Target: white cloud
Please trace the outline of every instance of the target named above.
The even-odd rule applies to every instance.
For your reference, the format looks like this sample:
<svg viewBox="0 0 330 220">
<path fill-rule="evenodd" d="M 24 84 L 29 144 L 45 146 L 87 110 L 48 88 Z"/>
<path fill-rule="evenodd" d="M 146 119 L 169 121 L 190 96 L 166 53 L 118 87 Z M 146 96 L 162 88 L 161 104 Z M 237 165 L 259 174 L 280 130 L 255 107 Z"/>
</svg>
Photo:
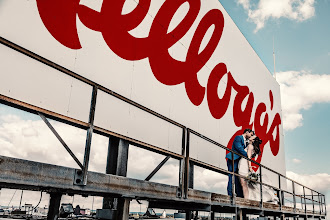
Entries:
<svg viewBox="0 0 330 220">
<path fill-rule="evenodd" d="M 19 116 L 11 114 L 3 114 L 0 113 L 0 141 L 1 151 L 0 155 L 64 166 L 78 168 L 78 166 L 51 131 L 42 120 L 27 120 L 23 119 Z M 128 176 L 132 178 L 145 179 L 156 166 L 163 160 L 165 156 L 153 153 L 130 145 L 128 168 Z M 59 122 L 49 121 L 82 163 L 83 159 L 86 135 L 86 131 Z M 97 134 L 93 134 L 90 159 L 89 170 L 104 173 L 107 159 L 108 138 Z M 150 181 L 174 185 L 178 185 L 179 173 L 179 161 L 171 158 L 156 174 Z M 20 189 L 15 194 L 15 190 L 3 189 L 0 192 L 0 200 L 6 207 L 14 194 L 13 200 L 10 205 L 18 206 L 20 198 Z M 62 196 L 62 202 L 70 202 L 74 201 L 74 205 L 81 204 L 79 205 L 91 208 L 92 201 L 92 197 L 84 198 L 78 195 L 74 197 L 66 196 Z M 30 203 L 34 205 L 38 203 L 40 196 L 40 192 L 24 191 L 23 198 L 23 203 Z M 94 208 L 101 208 L 102 204 L 102 197 L 95 197 Z M 44 193 L 40 207 L 48 205 L 49 199 L 49 195 Z M 141 206 L 132 200 L 131 211 L 139 211 Z M 147 203 L 142 204 L 142 211 L 146 211 Z"/>
<path fill-rule="evenodd" d="M 329 204 L 330 200 L 329 195 L 330 197 L 330 174 L 325 173 L 309 174 L 310 175 L 304 174 L 298 174 L 291 171 L 287 171 L 286 173 L 287 177 L 291 179 L 322 194 L 325 195 L 326 202 L 327 206 L 327 215 L 329 215 L 330 206 Z M 304 191 L 302 186 L 295 184 L 295 193 L 303 195 Z M 292 192 L 292 185 L 291 181 L 287 181 L 288 191 Z M 305 188 L 305 194 L 306 196 L 311 195 L 311 191 L 309 189 Z M 312 207 L 309 205 L 307 205 L 307 209 L 312 210 Z M 320 199 L 318 197 L 314 197 L 315 201 L 316 200 Z M 315 191 L 312 195 L 316 195 Z"/>
<path fill-rule="evenodd" d="M 281 96 L 283 115 L 284 120 L 283 125 L 285 130 L 292 130 L 303 125 L 303 117 L 301 111 L 304 110 L 308 110 L 313 104 L 320 103 L 330 103 L 330 75 L 313 74 L 309 72 L 305 71 L 288 71 L 286 72 L 281 72 L 277 73 L 277 80 L 281 87 Z"/>
<path fill-rule="evenodd" d="M 292 162 L 298 164 L 302 162 L 301 160 L 295 158 L 291 161 L 294 161 Z"/>
<path fill-rule="evenodd" d="M 312 175 L 302 174 L 298 174 L 291 171 L 287 171 L 286 173 L 288 178 L 289 177 L 297 182 L 302 184 L 312 189 L 321 193 L 325 194 L 328 192 L 330 192 L 330 174 L 324 173 L 310 174 Z"/>
<path fill-rule="evenodd" d="M 227 195 L 227 190 L 228 176 L 226 175 L 221 174 L 208 170 L 195 166 L 194 171 L 194 188 L 199 190 L 217 193 L 223 194 Z"/>
<path fill-rule="evenodd" d="M 0 137 L 1 155 L 63 166 L 78 168 L 78 166 L 51 131 L 42 120 L 25 120 L 16 115 L 0 115 Z M 133 178 L 141 179 L 145 179 L 150 173 L 166 156 L 158 154 L 132 146 L 130 146 L 129 152 L 128 175 Z M 50 121 L 55 129 L 74 153 L 82 164 L 83 160 L 86 136 L 86 131 L 55 121 Z M 106 165 L 108 146 L 108 138 L 97 134 L 93 134 L 90 159 L 89 170 L 104 173 Z M 157 182 L 174 185 L 178 185 L 179 171 L 179 164 L 178 160 L 170 159 L 166 163 L 156 174 L 151 180 Z"/>
<path fill-rule="evenodd" d="M 303 21 L 308 19 L 314 16 L 315 12 L 314 3 L 315 5 L 315 0 L 259 0 L 257 4 L 252 2 L 249 0 L 237 0 L 239 5 L 240 3 L 248 13 L 249 20 L 255 23 L 256 27 L 255 32 L 263 28 L 267 20 L 271 18 L 276 19 L 282 18 L 287 18 L 293 20 L 299 21 Z"/>
<path fill-rule="evenodd" d="M 24 120 L 15 115 L 2 115 L 0 118 L 0 137 L 1 155 L 42 162 L 65 166 L 78 168 L 77 165 L 51 131 L 42 120 Z M 50 122 L 81 162 L 83 161 L 84 146 L 85 146 L 86 131 L 54 121 Z"/>
</svg>

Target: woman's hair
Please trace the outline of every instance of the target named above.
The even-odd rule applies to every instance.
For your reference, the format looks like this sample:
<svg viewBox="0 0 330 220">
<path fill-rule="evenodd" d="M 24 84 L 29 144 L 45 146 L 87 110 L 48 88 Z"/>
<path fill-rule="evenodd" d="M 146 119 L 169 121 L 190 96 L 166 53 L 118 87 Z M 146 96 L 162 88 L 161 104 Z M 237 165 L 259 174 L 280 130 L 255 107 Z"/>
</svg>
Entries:
<svg viewBox="0 0 330 220">
<path fill-rule="evenodd" d="M 254 155 L 253 153 L 252 158 L 259 154 L 260 153 L 260 149 L 259 145 L 263 142 L 262 141 L 257 135 L 253 140 L 252 144 L 254 149 Z"/>
</svg>

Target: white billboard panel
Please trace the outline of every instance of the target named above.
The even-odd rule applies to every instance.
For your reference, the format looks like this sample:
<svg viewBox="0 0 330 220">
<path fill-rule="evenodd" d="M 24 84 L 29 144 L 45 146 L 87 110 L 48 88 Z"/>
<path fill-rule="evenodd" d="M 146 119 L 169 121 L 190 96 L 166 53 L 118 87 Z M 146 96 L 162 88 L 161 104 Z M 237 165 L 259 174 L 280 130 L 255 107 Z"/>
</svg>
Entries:
<svg viewBox="0 0 330 220">
<path fill-rule="evenodd" d="M 74 78 L 64 74 L 27 56 L 0 44 L 0 77 L 1 79 L 0 94 L 4 95 L 8 97 L 23 101 L 32 105 L 53 111 L 60 114 L 80 120 L 87 123 L 89 118 L 89 110 L 91 101 L 92 87 Z"/>
<path fill-rule="evenodd" d="M 252 128 L 263 141 L 262 154 L 256 160 L 267 165 L 285 175 L 285 164 L 281 115 L 280 87 L 224 9 L 218 0 L 150 0 L 140 1 L 138 6 L 135 0 L 97 1 L 64 1 L 38 0 L 22 1 L 2 0 L 0 7 L 0 36 L 5 38 L 134 101 L 148 108 L 188 127 L 230 148 L 234 137 L 241 134 L 245 128 Z M 111 106 L 114 102 L 113 97 L 100 96 L 97 101 L 96 112 L 96 123 L 100 126 L 119 133 L 152 142 L 161 147 L 176 151 L 178 138 L 172 139 L 172 129 L 162 129 L 164 137 L 151 140 L 148 133 L 140 133 L 142 118 L 152 121 L 152 115 L 144 116 L 139 113 L 129 114 L 130 108 L 117 101 L 115 106 Z M 222 165 L 225 161 L 225 150 L 218 155 L 218 162 L 213 156 L 210 163 Z M 117 109 L 114 113 L 120 118 L 130 117 L 134 122 L 124 120 L 121 124 L 113 115 L 107 113 L 107 109 Z M 203 154 L 212 154 L 213 147 L 201 146 L 195 143 L 191 143 L 192 148 L 203 148 Z M 203 162 L 209 162 L 208 156 L 199 155 L 200 149 L 192 149 L 194 159 L 203 158 Z M 77 103 L 77 108 L 83 108 Z"/>
<path fill-rule="evenodd" d="M 96 106 L 95 118 L 94 125 L 98 126 L 123 135 L 154 145 L 178 154 L 181 154 L 182 148 L 182 137 L 183 129 L 167 122 L 167 121 L 152 115 L 115 97 L 101 91 L 98 91 L 98 96 Z"/>
</svg>

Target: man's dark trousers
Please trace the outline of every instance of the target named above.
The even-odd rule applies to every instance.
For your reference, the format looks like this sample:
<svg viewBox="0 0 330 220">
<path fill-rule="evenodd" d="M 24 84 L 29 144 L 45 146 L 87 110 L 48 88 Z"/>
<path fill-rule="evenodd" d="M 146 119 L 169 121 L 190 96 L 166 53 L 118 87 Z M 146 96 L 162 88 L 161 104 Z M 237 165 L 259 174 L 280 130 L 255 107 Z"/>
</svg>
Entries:
<svg viewBox="0 0 330 220">
<path fill-rule="evenodd" d="M 235 190 L 237 197 L 242 197 L 243 199 L 243 192 L 242 187 L 239 180 L 239 177 L 235 176 Z M 231 174 L 227 175 L 229 176 L 228 180 L 227 191 L 228 195 L 232 196 L 232 176 Z M 232 160 L 227 159 L 227 163 L 228 171 L 232 172 L 233 170 L 232 164 Z M 238 173 L 238 167 L 239 159 L 235 160 L 234 161 L 234 172 L 237 173 Z"/>
</svg>

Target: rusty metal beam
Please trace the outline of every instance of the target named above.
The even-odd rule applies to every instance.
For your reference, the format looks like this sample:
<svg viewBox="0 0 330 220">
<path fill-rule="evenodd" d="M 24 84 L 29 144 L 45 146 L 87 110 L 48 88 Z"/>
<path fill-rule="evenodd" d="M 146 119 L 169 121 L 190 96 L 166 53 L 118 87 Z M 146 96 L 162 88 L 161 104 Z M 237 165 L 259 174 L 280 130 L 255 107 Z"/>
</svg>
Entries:
<svg viewBox="0 0 330 220">
<path fill-rule="evenodd" d="M 152 199 L 156 199 L 160 198 L 168 200 L 182 201 L 183 200 L 176 197 L 177 187 L 173 186 L 134 179 L 118 176 L 93 172 L 88 171 L 87 185 L 82 187 L 73 184 L 74 181 L 75 169 L 73 168 L 64 167 L 36 162 L 13 158 L 0 156 L 0 188 L 24 189 L 28 190 L 52 192 L 58 192 L 59 190 L 64 193 L 69 193 L 87 195 L 103 196 L 107 195 L 112 196 L 122 196 L 131 198 Z M 192 197 L 191 200 L 205 198 L 205 193 L 201 191 L 199 192 L 196 191 Z"/>
<path fill-rule="evenodd" d="M 0 188 L 4 188 L 21 189 L 42 191 L 65 194 L 68 193 L 85 195 L 108 196 L 115 196 L 125 198 L 135 198 L 160 201 L 163 201 L 164 206 L 173 203 L 187 207 L 186 204 L 194 204 L 204 208 L 211 207 L 211 209 L 217 211 L 226 209 L 233 211 L 234 207 L 244 208 L 250 210 L 249 212 L 261 211 L 258 201 L 247 201 L 239 198 L 234 206 L 230 202 L 230 196 L 212 193 L 191 189 L 188 190 L 188 199 L 178 198 L 176 194 L 178 187 L 118 176 L 93 172 L 88 172 L 87 185 L 82 187 L 73 184 L 74 180 L 75 168 L 70 168 L 7 157 L 0 156 Z M 293 208 L 287 207 L 283 207 L 282 212 L 277 205 L 264 203 L 263 211 L 279 215 L 284 212 L 286 216 L 302 216 L 306 215 L 303 209 L 295 214 Z M 324 218 L 326 214 L 314 213 L 313 216 Z"/>
</svg>

